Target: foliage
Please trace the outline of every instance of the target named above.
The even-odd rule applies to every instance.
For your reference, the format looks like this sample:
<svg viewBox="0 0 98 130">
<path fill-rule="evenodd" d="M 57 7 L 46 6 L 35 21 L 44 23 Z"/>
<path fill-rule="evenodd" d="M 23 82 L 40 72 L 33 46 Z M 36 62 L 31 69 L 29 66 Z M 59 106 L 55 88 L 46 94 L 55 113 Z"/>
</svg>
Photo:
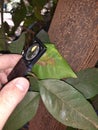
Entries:
<svg viewBox="0 0 98 130">
<path fill-rule="evenodd" d="M 52 15 L 57 2 L 56 1 L 58 0 L 53 0 L 53 2 L 52 3 L 51 5 L 51 2 L 50 2 L 46 0 L 41 0 L 43 1 L 37 0 L 32 0 L 28 2 L 24 2 L 26 1 L 24 0 L 25 1 L 21 0 L 20 3 L 16 3 L 16 6 L 12 8 L 12 10 L 10 11 L 12 15 L 12 19 L 15 25 L 12 29 L 7 29 L 7 30 L 5 29 L 5 30 L 9 37 L 10 36 L 11 36 L 15 34 L 15 32 L 20 25 L 23 20 L 24 22 L 24 26 L 25 28 L 29 26 L 36 21 L 42 21 L 43 23 L 48 20 L 49 22 L 51 19 L 51 17 Z M 47 1 L 49 5 L 50 6 L 48 10 L 49 10 L 49 14 L 47 11 L 46 13 L 46 17 L 48 18 L 44 18 L 44 15 L 41 15 L 41 11 L 44 7 L 46 3 L 47 5 Z M 7 20 L 5 25 L 4 23 L 5 28 L 9 28 L 7 27 L 9 26 L 7 22 Z M 20 18 L 20 13 L 18 12 L 21 12 L 21 16 Z M 54 6 L 52 8 L 52 5 L 53 3 Z M 50 10 L 51 7 L 51 12 Z"/>
<path fill-rule="evenodd" d="M 66 82 L 72 85 L 73 85 L 73 87 L 80 91 L 85 97 L 86 99 L 90 99 L 94 97 L 94 96 L 98 94 L 98 69 L 96 68 L 91 68 L 93 69 L 89 68 L 85 70 L 81 70 L 81 71 L 77 73 L 77 77 L 79 78 L 76 79 L 70 78 L 66 80 Z"/>
<path fill-rule="evenodd" d="M 35 116 L 39 103 L 39 99 L 41 98 L 46 108 L 53 117 L 60 122 L 67 126 L 73 127 L 74 128 L 69 128 L 67 129 L 72 129 L 76 128 L 86 130 L 97 130 L 98 128 L 98 118 L 96 113 L 93 107 L 89 101 L 87 99 L 91 100 L 94 97 L 98 94 L 98 68 L 93 68 L 80 71 L 75 74 L 64 58 L 60 55 L 58 51 L 55 47 L 53 43 L 51 43 L 48 35 L 44 27 L 38 34 L 37 32 L 37 36 L 47 47 L 47 51 L 40 59 L 32 68 L 32 71 L 27 78 L 29 79 L 31 84 L 30 87 L 29 91 L 24 99 L 16 108 L 8 120 L 4 128 L 4 130 L 9 130 L 18 129 L 20 128 L 33 117 Z M 46 4 L 47 0 L 31 0 L 29 4 L 25 4 L 22 0 L 21 3 L 13 10 L 12 11 L 12 17 L 15 24 L 15 28 L 14 26 L 10 32 L 10 30 L 6 30 L 8 35 L 8 37 L 15 33 L 16 28 L 19 27 L 20 23 L 24 20 L 24 29 L 26 26 L 26 31 L 22 32 L 20 36 L 15 39 L 11 44 L 7 44 L 8 48 L 8 50 L 12 53 L 17 53 L 21 54 L 21 50 L 22 50 L 27 37 L 28 32 L 28 28 L 33 22 L 38 21 L 43 21 L 44 25 L 46 25 L 47 21 L 42 15 L 41 17 L 40 11 L 44 6 Z M 0 39 L 0 51 L 5 50 L 5 44 L 4 40 L 2 36 L 2 32 L 0 29 L 0 37 L 2 37 L 2 39 Z M 49 20 L 49 22 L 51 18 L 48 14 Z M 21 18 L 19 13 L 19 12 L 21 12 Z M 54 0 L 54 3 L 56 3 L 56 0 Z M 7 26 L 3 25 L 1 25 L 5 27 Z M 62 78 L 66 78 L 65 80 Z M 52 11 L 51 14 L 53 13 Z"/>
<path fill-rule="evenodd" d="M 98 118 L 89 102 L 85 100 L 84 96 L 80 94 L 78 90 L 75 89 L 70 85 L 62 81 L 58 80 L 44 80 L 40 82 L 42 82 L 42 86 L 40 88 L 40 93 L 43 101 L 45 105 L 48 110 L 53 116 L 54 117 L 59 121 L 64 124 L 68 126 L 77 127 L 75 128 L 90 130 L 94 130 L 98 128 Z M 89 112 L 88 110 L 89 107 Z"/>
<path fill-rule="evenodd" d="M 39 93 L 35 92 L 28 92 L 24 99 L 17 107 L 14 112 L 10 117 L 4 128 L 4 130 L 16 130 L 22 127 L 24 123 L 27 123 L 31 118 L 35 116 L 38 106 L 39 102 Z"/>
<path fill-rule="evenodd" d="M 36 74 L 38 78 L 42 79 L 51 78 L 61 79 L 67 77 L 73 77 L 75 78 L 76 76 L 72 71 L 68 64 L 62 57 L 57 50 L 53 44 L 47 43 L 46 45 L 47 49 L 46 53 L 41 57 L 39 61 L 35 64 L 32 71 Z"/>
</svg>

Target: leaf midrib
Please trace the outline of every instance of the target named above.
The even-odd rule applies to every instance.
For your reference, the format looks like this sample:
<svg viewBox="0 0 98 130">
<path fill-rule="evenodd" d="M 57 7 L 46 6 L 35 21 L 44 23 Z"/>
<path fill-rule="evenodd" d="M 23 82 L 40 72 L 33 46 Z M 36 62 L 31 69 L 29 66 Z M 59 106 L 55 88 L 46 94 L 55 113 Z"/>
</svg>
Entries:
<svg viewBox="0 0 98 130">
<path fill-rule="evenodd" d="M 88 118 L 89 117 L 84 116 L 80 111 L 76 110 L 77 109 L 67 103 L 65 103 L 63 99 L 58 97 L 59 96 L 55 94 L 51 91 L 49 91 L 49 89 L 45 87 L 44 87 L 47 91 L 52 92 L 50 93 L 56 96 L 56 97 L 66 105 L 73 109 L 75 111 L 79 113 L 79 115 L 81 115 L 84 119 L 90 122 L 94 127 L 98 128 L 98 125 L 96 123 L 92 122 L 93 121 L 89 119 L 89 121 Z M 45 85 L 44 84 L 44 86 L 45 86 Z"/>
</svg>

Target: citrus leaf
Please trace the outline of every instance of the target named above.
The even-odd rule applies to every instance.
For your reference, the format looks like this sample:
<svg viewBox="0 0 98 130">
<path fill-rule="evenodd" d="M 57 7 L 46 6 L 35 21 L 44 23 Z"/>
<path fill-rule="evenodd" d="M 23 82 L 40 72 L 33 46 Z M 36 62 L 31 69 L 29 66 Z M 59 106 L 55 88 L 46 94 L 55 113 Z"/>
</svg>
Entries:
<svg viewBox="0 0 98 130">
<path fill-rule="evenodd" d="M 22 34 L 19 38 L 18 40 L 14 41 L 10 44 L 9 45 L 9 50 L 13 53 L 19 53 L 19 55 L 22 51 L 25 41 L 25 33 L 22 33 Z"/>
<path fill-rule="evenodd" d="M 35 92 L 28 92 L 24 99 L 17 107 L 8 120 L 3 130 L 16 130 L 20 128 L 26 123 L 31 120 L 31 118 L 35 116 L 38 106 L 39 102 L 39 93 Z"/>
<path fill-rule="evenodd" d="M 32 18 L 31 16 L 26 16 L 25 20 L 24 21 L 24 26 L 29 27 L 31 24 L 32 26 L 32 22 L 33 23 L 37 20 L 35 16 L 33 14 Z"/>
<path fill-rule="evenodd" d="M 79 130 L 77 128 L 67 127 L 66 130 Z"/>
<path fill-rule="evenodd" d="M 42 84 L 44 84 L 40 87 L 40 91 L 41 97 L 47 109 L 52 115 L 54 117 L 59 121 L 65 125 L 68 126 L 81 129 L 88 130 L 97 130 L 98 126 L 98 118 L 93 108 L 90 103 L 86 100 L 82 94 L 81 94 L 75 89 L 70 85 L 66 83 L 63 81 L 57 80 L 53 80 L 53 79 L 51 80 L 42 80 Z"/>
<path fill-rule="evenodd" d="M 34 11 L 35 17 L 39 20 L 43 20 L 43 18 L 40 12 L 40 8 L 39 10 L 36 6 L 34 9 Z"/>
<path fill-rule="evenodd" d="M 4 39 L 0 39 L 0 51 L 5 51 L 5 44 Z"/>
<path fill-rule="evenodd" d="M 6 49 L 5 39 L 4 38 L 2 28 L 0 28 L 0 51 L 5 51 Z"/>
<path fill-rule="evenodd" d="M 47 2 L 47 0 L 41 0 L 43 1 L 39 0 L 32 0 L 31 2 L 30 0 L 30 4 L 34 7 L 38 7 L 39 9 L 43 8 L 43 7 Z"/>
<path fill-rule="evenodd" d="M 37 34 L 37 37 L 44 43 L 49 43 L 50 41 L 48 33 L 43 29 Z"/>
<path fill-rule="evenodd" d="M 37 78 L 31 76 L 27 76 L 28 79 L 29 77 L 30 85 L 30 91 L 34 91 L 39 92 L 39 89 L 40 83 Z"/>
<path fill-rule="evenodd" d="M 98 94 L 98 68 L 88 68 L 90 69 L 81 70 L 81 71 L 77 73 L 77 77 L 79 77 L 75 79 L 71 78 L 70 78 L 65 81 L 72 85 L 78 90 L 88 99 L 92 98 L 93 97 Z"/>
<path fill-rule="evenodd" d="M 21 5 L 20 3 L 18 7 L 17 5 L 17 8 L 13 11 L 12 15 L 12 19 L 15 25 L 15 28 L 17 28 L 24 19 L 26 16 L 26 12 L 27 14 L 26 8 L 23 1 L 21 1 Z"/>
<path fill-rule="evenodd" d="M 46 52 L 34 66 L 32 70 L 38 77 L 40 79 L 51 78 L 55 78 L 59 79 L 67 77 L 76 77 L 75 73 L 72 70 L 66 61 L 62 57 L 57 50 L 53 44 L 47 44 L 49 43 L 45 44 L 47 48 L 47 51 Z"/>
</svg>

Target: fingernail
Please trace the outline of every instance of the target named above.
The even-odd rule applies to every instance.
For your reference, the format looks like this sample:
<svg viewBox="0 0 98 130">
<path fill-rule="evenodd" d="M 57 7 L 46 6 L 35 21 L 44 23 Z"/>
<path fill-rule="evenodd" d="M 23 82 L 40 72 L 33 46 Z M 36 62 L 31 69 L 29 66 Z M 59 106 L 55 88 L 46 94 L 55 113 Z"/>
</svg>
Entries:
<svg viewBox="0 0 98 130">
<path fill-rule="evenodd" d="M 27 91 L 29 86 L 29 85 L 28 81 L 24 78 L 17 78 L 15 82 L 16 87 L 20 89 L 22 91 Z"/>
</svg>

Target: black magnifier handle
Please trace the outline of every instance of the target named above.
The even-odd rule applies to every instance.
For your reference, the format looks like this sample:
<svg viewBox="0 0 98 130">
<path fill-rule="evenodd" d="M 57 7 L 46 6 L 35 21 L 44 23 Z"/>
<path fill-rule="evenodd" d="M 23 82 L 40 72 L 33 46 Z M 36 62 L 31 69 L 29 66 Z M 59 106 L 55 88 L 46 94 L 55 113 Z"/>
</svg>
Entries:
<svg viewBox="0 0 98 130">
<path fill-rule="evenodd" d="M 32 67 L 40 58 L 45 52 L 46 51 L 46 47 L 38 38 L 34 38 L 32 41 L 32 43 L 27 49 L 23 51 L 22 57 L 11 72 L 8 76 L 7 79 L 8 77 L 8 82 L 17 77 L 24 77 L 28 74 L 27 73 L 31 71 Z"/>
<path fill-rule="evenodd" d="M 7 79 L 8 77 L 8 82 L 15 78 L 19 77 L 23 77 L 26 76 L 27 72 L 27 70 L 28 70 L 23 58 L 23 56 L 18 62 L 11 72 L 8 76 Z"/>
</svg>

